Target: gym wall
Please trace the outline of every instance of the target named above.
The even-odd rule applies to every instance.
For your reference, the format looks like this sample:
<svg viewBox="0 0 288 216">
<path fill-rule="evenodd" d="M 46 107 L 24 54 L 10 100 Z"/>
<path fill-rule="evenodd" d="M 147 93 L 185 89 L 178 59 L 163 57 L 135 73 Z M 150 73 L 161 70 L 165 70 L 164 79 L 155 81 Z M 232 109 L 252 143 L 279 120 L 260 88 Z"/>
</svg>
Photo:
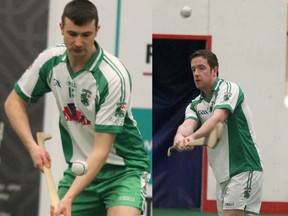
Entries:
<svg viewBox="0 0 288 216">
<path fill-rule="evenodd" d="M 14 84 L 35 59 L 39 52 L 46 48 L 47 44 L 48 4 L 48 0 L 42 0 L 40 5 L 38 0 L 29 0 L 25 1 L 17 0 L 11 0 L 7 1 L 0 1 L 0 18 L 1 22 L 0 35 L 0 216 L 16 216 L 27 215 L 36 216 L 38 213 L 40 174 L 39 170 L 35 169 L 33 163 L 29 154 L 20 140 L 12 129 L 4 111 L 4 102 L 13 88 Z M 38 103 L 28 106 L 28 112 L 31 122 L 31 129 L 34 134 L 43 128 L 43 117 L 44 99 L 40 99 Z"/>
</svg>

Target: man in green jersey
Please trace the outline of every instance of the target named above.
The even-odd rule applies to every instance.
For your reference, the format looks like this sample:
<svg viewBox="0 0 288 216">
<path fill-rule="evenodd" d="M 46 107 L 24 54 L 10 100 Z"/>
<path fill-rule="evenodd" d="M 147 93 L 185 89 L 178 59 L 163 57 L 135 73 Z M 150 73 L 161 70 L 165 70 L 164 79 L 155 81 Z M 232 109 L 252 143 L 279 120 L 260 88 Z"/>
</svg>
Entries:
<svg viewBox="0 0 288 216">
<path fill-rule="evenodd" d="M 223 134 L 217 146 L 213 149 L 208 149 L 208 154 L 209 162 L 215 176 L 217 183 L 217 206 L 219 215 L 228 216 L 241 216 L 247 213 L 259 213 L 261 205 L 261 201 L 263 173 L 259 151 L 255 139 L 255 135 L 250 110 L 244 92 L 237 84 L 218 78 L 218 59 L 214 53 L 206 50 L 199 50 L 191 55 L 190 61 L 195 84 L 200 91 L 200 95 L 193 100 L 187 107 L 185 113 L 185 121 L 179 126 L 174 139 L 174 145 L 179 151 L 189 150 L 188 143 L 193 140 L 208 135 L 219 121 L 224 124 Z"/>
<path fill-rule="evenodd" d="M 139 216 L 144 209 L 146 190 L 146 185 L 149 179 L 150 161 L 144 148 L 143 141 L 131 112 L 131 78 L 125 66 L 115 57 L 100 47 L 95 38 L 99 30 L 97 9 L 89 0 L 73 0 L 66 5 L 63 12 L 60 27 L 64 40 L 64 44 L 47 49 L 39 55 L 18 81 L 5 103 L 5 110 L 12 126 L 28 150 L 36 167 L 42 170 L 44 166 L 50 167 L 51 161 L 48 153 L 41 149 L 34 140 L 30 128 L 26 110 L 27 104 L 31 102 L 35 102 L 46 93 L 52 92 L 55 97 L 60 114 L 59 123 L 63 151 L 68 167 L 58 187 L 58 193 L 60 197 L 60 203 L 55 209 L 51 206 L 51 215 L 57 216 L 61 214 L 68 216 L 102 215 L 115 216 Z M 77 177 L 71 170 L 71 164 L 76 160 L 86 160 L 89 168 L 87 174 Z"/>
</svg>

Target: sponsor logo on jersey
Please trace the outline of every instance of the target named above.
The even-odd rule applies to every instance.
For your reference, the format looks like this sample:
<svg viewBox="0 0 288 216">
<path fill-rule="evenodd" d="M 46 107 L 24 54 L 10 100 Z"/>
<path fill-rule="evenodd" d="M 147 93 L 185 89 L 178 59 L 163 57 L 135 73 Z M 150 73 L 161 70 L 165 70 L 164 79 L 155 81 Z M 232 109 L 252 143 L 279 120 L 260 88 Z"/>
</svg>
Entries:
<svg viewBox="0 0 288 216">
<path fill-rule="evenodd" d="M 92 98 L 92 92 L 86 89 L 82 89 L 81 97 L 81 101 L 84 106 L 89 106 L 90 104 L 90 102 Z"/>
<path fill-rule="evenodd" d="M 83 125 L 90 125 L 91 123 L 91 121 L 90 121 L 85 117 L 81 111 L 77 109 L 74 103 L 70 103 L 69 105 L 68 103 L 66 107 L 65 105 L 63 112 L 66 119 L 66 121 L 72 121 L 77 122 Z"/>
<path fill-rule="evenodd" d="M 54 78 L 53 81 L 53 85 L 56 86 L 60 87 L 61 89 L 61 86 L 60 81 Z"/>
<path fill-rule="evenodd" d="M 197 111 L 198 115 L 208 115 L 210 113 L 206 110 L 199 110 Z"/>
</svg>

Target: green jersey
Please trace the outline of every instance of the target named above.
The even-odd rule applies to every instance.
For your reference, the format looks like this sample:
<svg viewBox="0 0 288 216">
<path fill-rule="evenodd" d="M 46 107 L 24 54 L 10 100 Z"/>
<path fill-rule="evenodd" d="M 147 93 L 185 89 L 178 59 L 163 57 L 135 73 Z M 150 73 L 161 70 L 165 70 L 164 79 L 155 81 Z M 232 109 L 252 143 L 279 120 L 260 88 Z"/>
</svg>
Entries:
<svg viewBox="0 0 288 216">
<path fill-rule="evenodd" d="M 85 160 L 92 150 L 95 132 L 106 133 L 112 133 L 117 135 L 109 154 L 107 163 L 111 164 L 134 167 L 138 167 L 142 169 L 149 170 L 149 158 L 145 150 L 142 138 L 131 112 L 131 79 L 129 73 L 121 62 L 114 56 L 103 49 L 95 42 L 97 50 L 84 69 L 76 73 L 73 73 L 69 64 L 66 47 L 61 45 L 48 49 L 41 53 L 33 63 L 26 71 L 15 85 L 15 90 L 21 98 L 28 102 L 35 102 L 46 93 L 52 91 L 55 97 L 60 114 L 60 118 L 59 122 L 61 138 L 66 162 L 71 163 L 78 159 Z"/>
<path fill-rule="evenodd" d="M 237 84 L 219 79 L 217 79 L 215 83 L 211 94 L 208 98 L 204 98 L 202 91 L 191 103 L 186 109 L 186 119 L 193 119 L 197 121 L 199 126 L 202 124 L 213 115 L 214 110 L 219 109 L 228 109 L 230 113 L 224 124 L 224 132 L 216 148 L 212 149 L 208 148 L 208 155 L 209 163 L 218 182 L 222 182 L 242 172 L 253 170 L 262 171 L 262 168 L 259 150 L 256 144 L 254 128 L 253 127 L 251 113 L 244 94 L 240 87 Z"/>
</svg>

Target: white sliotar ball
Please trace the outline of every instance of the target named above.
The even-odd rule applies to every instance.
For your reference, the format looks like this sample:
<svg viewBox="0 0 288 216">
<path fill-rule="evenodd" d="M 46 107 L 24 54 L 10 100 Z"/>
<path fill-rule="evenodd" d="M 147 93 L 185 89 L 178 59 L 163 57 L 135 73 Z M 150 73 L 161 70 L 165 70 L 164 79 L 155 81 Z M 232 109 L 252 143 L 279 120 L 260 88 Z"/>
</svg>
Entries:
<svg viewBox="0 0 288 216">
<path fill-rule="evenodd" d="M 191 16 L 191 11 L 192 11 L 191 7 L 187 6 L 184 6 L 181 10 L 180 14 L 181 14 L 182 17 L 187 18 Z"/>
<path fill-rule="evenodd" d="M 80 160 L 75 160 L 77 161 L 73 162 L 71 169 L 77 176 L 81 176 L 86 174 L 88 170 L 88 165 L 86 161 Z"/>
<path fill-rule="evenodd" d="M 284 100 L 284 104 L 287 109 L 288 107 L 288 96 L 285 96 Z"/>
</svg>

